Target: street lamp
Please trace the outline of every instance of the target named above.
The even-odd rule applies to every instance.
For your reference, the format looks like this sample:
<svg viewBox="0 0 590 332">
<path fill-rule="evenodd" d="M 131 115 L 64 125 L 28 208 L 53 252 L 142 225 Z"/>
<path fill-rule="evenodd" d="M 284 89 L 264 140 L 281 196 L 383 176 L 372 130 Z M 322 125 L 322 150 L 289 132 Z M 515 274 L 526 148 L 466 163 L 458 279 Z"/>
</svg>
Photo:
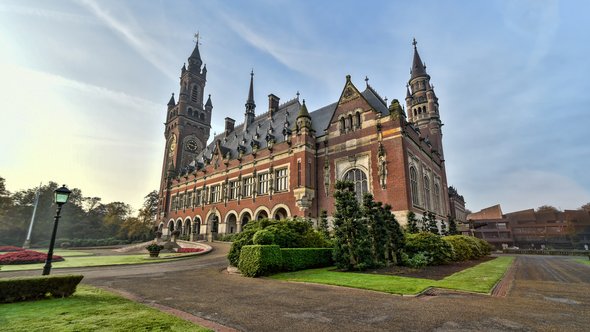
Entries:
<svg viewBox="0 0 590 332">
<path fill-rule="evenodd" d="M 64 185 L 54 191 L 54 203 L 56 203 L 58 207 L 57 206 L 56 214 L 54 218 L 54 225 L 47 257 L 43 271 L 42 275 L 49 275 L 50 273 L 54 247 L 59 218 L 62 207 L 68 200 L 71 191 Z"/>
</svg>

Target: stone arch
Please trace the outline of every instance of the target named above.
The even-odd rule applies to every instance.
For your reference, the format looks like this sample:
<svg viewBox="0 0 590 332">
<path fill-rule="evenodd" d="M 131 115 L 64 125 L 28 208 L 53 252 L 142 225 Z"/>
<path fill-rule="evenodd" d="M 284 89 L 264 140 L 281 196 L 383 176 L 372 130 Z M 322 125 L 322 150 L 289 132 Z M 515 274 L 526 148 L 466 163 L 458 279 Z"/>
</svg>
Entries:
<svg viewBox="0 0 590 332">
<path fill-rule="evenodd" d="M 208 234 L 217 233 L 219 229 L 218 230 L 220 219 L 221 221 L 221 216 L 218 210 L 214 209 L 211 209 L 207 214 L 205 218 L 206 232 Z"/>
<path fill-rule="evenodd" d="M 226 214 L 225 221 L 225 233 L 228 234 L 232 234 L 237 232 L 238 230 L 238 219 L 237 214 L 235 211 L 231 211 Z"/>
<path fill-rule="evenodd" d="M 184 224 L 182 228 L 182 233 L 180 233 L 184 236 L 186 236 L 190 235 L 192 227 L 192 222 L 190 217 L 186 217 L 185 221 L 184 219 Z"/>
<path fill-rule="evenodd" d="M 174 223 L 175 225 L 174 219 L 170 219 L 167 224 L 167 226 L 168 232 L 172 232 L 173 231 L 175 226 Z"/>
<path fill-rule="evenodd" d="M 255 218 L 253 219 L 258 220 L 265 218 L 269 218 L 271 214 L 268 208 L 264 206 L 261 206 L 257 208 L 254 214 Z"/>
<path fill-rule="evenodd" d="M 270 215 L 271 215 L 273 219 L 278 219 L 276 220 L 285 219 L 291 217 L 291 215 L 289 207 L 284 204 L 278 204 L 274 206 L 272 211 Z"/>
<path fill-rule="evenodd" d="M 158 226 L 158 231 L 161 232 L 163 231 L 164 226 L 164 222 L 160 222 Z"/>
<path fill-rule="evenodd" d="M 241 211 L 241 212 L 238 219 L 239 222 L 238 227 L 239 225 L 239 230 L 237 231 L 241 232 L 246 224 L 252 220 L 253 218 L 253 212 L 248 208 L 246 208 Z"/>
<path fill-rule="evenodd" d="M 177 230 L 181 232 L 182 235 L 182 230 L 183 222 L 181 218 L 178 218 L 175 225 L 174 230 Z"/>
<path fill-rule="evenodd" d="M 201 219 L 199 216 L 195 216 L 193 219 L 193 230 L 194 234 L 198 234 L 197 235 L 201 233 L 201 226 L 202 224 Z"/>
</svg>

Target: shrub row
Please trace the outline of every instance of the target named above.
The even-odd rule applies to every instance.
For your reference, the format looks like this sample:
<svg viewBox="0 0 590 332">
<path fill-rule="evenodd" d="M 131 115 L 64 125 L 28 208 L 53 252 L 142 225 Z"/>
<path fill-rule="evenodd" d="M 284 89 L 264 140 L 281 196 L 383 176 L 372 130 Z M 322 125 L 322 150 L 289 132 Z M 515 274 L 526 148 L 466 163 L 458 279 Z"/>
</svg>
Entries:
<svg viewBox="0 0 590 332">
<path fill-rule="evenodd" d="M 407 234 L 405 242 L 405 251 L 411 259 L 414 255 L 421 254 L 425 256 L 428 261 L 427 265 L 439 265 L 449 263 L 453 258 L 453 247 L 447 242 L 443 240 L 441 236 L 428 232 L 422 232 L 414 234 Z"/>
<path fill-rule="evenodd" d="M 0 264 L 6 265 L 17 264 L 27 264 L 42 263 L 46 261 L 47 254 L 35 251 L 29 250 L 22 250 L 24 251 L 9 252 L 5 254 L 0 255 Z M 64 261 L 63 257 L 55 255 L 52 256 L 52 261 Z"/>
<path fill-rule="evenodd" d="M 13 246 L 0 246 L 0 252 L 9 252 L 22 251 L 26 249 L 24 249 L 19 247 Z"/>
<path fill-rule="evenodd" d="M 48 295 L 55 297 L 67 297 L 72 295 L 76 290 L 77 286 L 84 277 L 81 275 L 58 275 L 54 276 L 30 277 L 24 277 L 0 279 L 0 303 L 7 303 L 21 301 L 40 299 Z"/>
<path fill-rule="evenodd" d="M 75 238 L 73 239 L 60 239 L 56 240 L 56 244 L 62 248 L 77 247 L 86 247 L 101 246 L 122 245 L 131 243 L 131 240 L 124 240 L 112 238 L 96 239 L 79 239 Z"/>
<path fill-rule="evenodd" d="M 453 247 L 453 252 L 452 261 L 461 261 L 481 258 L 490 254 L 492 249 L 489 243 L 481 239 L 475 237 L 462 235 L 453 235 L 441 238 Z"/>
<path fill-rule="evenodd" d="M 253 277 L 262 276 L 281 271 L 295 271 L 310 268 L 329 266 L 333 264 L 331 248 L 281 248 L 277 245 L 246 245 L 242 247 L 238 267 L 244 276 Z"/>
<path fill-rule="evenodd" d="M 287 271 L 294 271 L 312 268 L 330 266 L 333 264 L 333 248 L 281 248 L 282 260 L 282 270 Z"/>
</svg>

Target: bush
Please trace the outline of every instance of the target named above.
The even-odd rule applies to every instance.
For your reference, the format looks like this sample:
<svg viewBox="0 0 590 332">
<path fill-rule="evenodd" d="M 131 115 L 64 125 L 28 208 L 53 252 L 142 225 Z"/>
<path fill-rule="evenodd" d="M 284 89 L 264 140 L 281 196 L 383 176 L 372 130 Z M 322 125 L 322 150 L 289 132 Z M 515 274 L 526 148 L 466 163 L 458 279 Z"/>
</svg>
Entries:
<svg viewBox="0 0 590 332">
<path fill-rule="evenodd" d="M 466 238 L 469 236 L 460 235 L 444 236 L 443 240 L 450 244 L 453 248 L 453 261 L 463 261 L 478 258 L 479 249 L 475 246 L 473 242 Z"/>
<path fill-rule="evenodd" d="M 249 277 L 254 277 L 266 275 L 279 270 L 282 264 L 282 258 L 280 248 L 278 245 L 247 245 L 242 247 L 239 260 L 238 267 L 243 275 Z"/>
<path fill-rule="evenodd" d="M 282 270 L 287 271 L 294 271 L 319 267 L 325 267 L 333 265 L 332 255 L 333 249 L 331 248 L 281 248 L 282 262 Z"/>
<path fill-rule="evenodd" d="M 247 224 L 242 232 L 235 235 L 228 256 L 231 265 L 238 266 L 241 248 L 246 245 L 252 245 L 254 236 L 259 230 L 266 230 L 273 234 L 274 238 L 272 244 L 278 245 L 282 248 L 314 248 L 331 247 L 330 243 L 324 239 L 320 233 L 313 229 L 313 227 L 306 221 L 297 219 L 277 220 L 261 219 L 263 220 L 252 221 Z"/>
<path fill-rule="evenodd" d="M 0 255 L 0 264 L 8 265 L 15 264 L 28 264 L 41 263 L 46 262 L 47 254 L 35 251 L 29 250 L 24 250 L 22 251 L 11 252 L 4 254 Z M 62 256 L 52 255 L 52 262 L 62 261 L 64 260 Z"/>
<path fill-rule="evenodd" d="M 22 277 L 16 278 L 0 279 L 0 303 L 6 303 L 44 298 L 48 294 L 54 297 L 67 297 L 72 295 L 75 291 L 77 286 L 84 276 L 81 275 L 58 275 L 54 276 L 32 277 Z"/>
<path fill-rule="evenodd" d="M 253 237 L 253 243 L 259 245 L 268 245 L 273 244 L 274 240 L 274 234 L 268 230 L 263 229 L 256 232 Z"/>
<path fill-rule="evenodd" d="M 70 247 L 71 247 L 71 243 L 69 242 L 62 242 L 60 245 L 61 248 L 66 249 Z"/>
<path fill-rule="evenodd" d="M 231 234 L 224 234 L 219 237 L 219 241 L 229 242 L 233 242 L 234 238 L 237 234 L 235 233 Z"/>
<path fill-rule="evenodd" d="M 429 232 L 422 232 L 415 234 L 406 234 L 405 250 L 410 257 L 421 252 L 427 255 L 431 261 L 430 261 L 429 265 L 438 265 L 445 264 L 451 261 L 453 257 L 453 247 L 439 236 Z"/>
<path fill-rule="evenodd" d="M 411 256 L 410 257 L 406 252 L 402 253 L 402 261 L 403 265 L 408 266 L 414 268 L 421 268 L 430 264 L 432 260 L 427 253 L 423 252 L 419 252 Z"/>
<path fill-rule="evenodd" d="M 0 252 L 11 252 L 20 251 L 24 251 L 25 249 L 19 247 L 13 246 L 0 246 Z"/>
</svg>

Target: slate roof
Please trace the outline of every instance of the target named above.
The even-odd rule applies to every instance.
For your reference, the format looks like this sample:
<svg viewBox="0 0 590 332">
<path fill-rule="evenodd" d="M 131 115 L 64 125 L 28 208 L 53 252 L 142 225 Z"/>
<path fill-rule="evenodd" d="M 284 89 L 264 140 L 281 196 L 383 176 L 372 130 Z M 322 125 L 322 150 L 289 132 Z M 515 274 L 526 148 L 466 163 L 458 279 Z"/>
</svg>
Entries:
<svg viewBox="0 0 590 332">
<path fill-rule="evenodd" d="M 210 144 L 196 156 L 196 163 L 191 163 L 188 169 L 183 170 L 182 173 L 194 170 L 194 167 L 202 167 L 207 161 L 212 159 L 212 155 L 216 148 L 216 143 L 219 139 L 222 153 L 225 158 L 229 153 L 229 159 L 236 159 L 239 154 L 239 150 L 242 150 L 244 155 L 252 153 L 253 146 L 258 145 L 258 149 L 265 149 L 268 145 L 268 141 L 274 139 L 275 144 L 285 141 L 285 133 L 291 133 L 294 129 L 296 121 L 301 105 L 297 98 L 280 105 L 278 110 L 273 114 L 272 121 L 269 117 L 268 113 L 261 114 L 254 119 L 254 122 L 245 128 L 243 123 L 235 126 L 233 131 L 226 136 L 225 132 L 215 136 Z M 309 113 L 312 121 L 312 128 L 315 132 L 316 136 L 323 136 L 331 118 L 339 102 L 335 102 Z M 389 114 L 389 111 L 384 100 L 368 85 L 366 90 L 361 93 L 371 106 L 375 110 L 385 115 Z"/>
</svg>

